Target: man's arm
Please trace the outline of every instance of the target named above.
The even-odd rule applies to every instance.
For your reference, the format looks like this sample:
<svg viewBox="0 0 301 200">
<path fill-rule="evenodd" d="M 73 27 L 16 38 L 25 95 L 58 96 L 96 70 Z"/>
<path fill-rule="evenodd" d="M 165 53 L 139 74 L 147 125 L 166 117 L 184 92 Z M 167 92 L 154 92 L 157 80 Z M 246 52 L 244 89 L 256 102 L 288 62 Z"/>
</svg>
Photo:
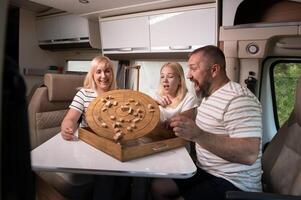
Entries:
<svg viewBox="0 0 301 200">
<path fill-rule="evenodd" d="M 239 138 L 230 138 L 229 136 L 212 134 L 200 130 L 199 138 L 198 136 L 194 141 L 204 148 L 218 156 L 228 161 L 238 163 L 249 165 L 253 164 L 257 159 L 258 154 L 260 150 L 260 138 L 253 137 Z"/>
<path fill-rule="evenodd" d="M 225 135 L 218 135 L 209 133 L 202 130 L 196 125 L 194 121 L 190 119 L 185 116 L 177 116 L 172 119 L 170 124 L 177 136 L 181 137 L 187 140 L 195 142 L 204 148 L 218 156 L 228 161 L 238 163 L 250 165 L 256 161 L 260 148 L 260 138 L 253 137 L 237 138 L 231 138 Z"/>
</svg>

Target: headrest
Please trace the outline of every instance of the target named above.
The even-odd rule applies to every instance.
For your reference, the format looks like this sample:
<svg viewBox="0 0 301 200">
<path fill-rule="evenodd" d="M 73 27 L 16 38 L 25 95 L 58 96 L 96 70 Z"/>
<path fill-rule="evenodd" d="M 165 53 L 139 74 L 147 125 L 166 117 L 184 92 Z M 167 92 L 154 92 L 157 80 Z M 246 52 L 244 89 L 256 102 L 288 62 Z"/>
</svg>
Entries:
<svg viewBox="0 0 301 200">
<path fill-rule="evenodd" d="M 299 125 L 300 127 L 301 125 L 301 103 L 300 105 L 301 99 L 301 76 L 298 80 L 296 91 L 296 96 L 294 110 L 295 110 L 295 114 L 297 122 Z"/>
<path fill-rule="evenodd" d="M 84 86 L 83 85 L 83 84 L 85 76 L 83 75 L 60 74 L 59 74 L 45 74 L 44 77 L 44 83 L 45 85 L 48 89 L 48 95 L 49 101 L 69 101 L 73 100 L 74 96 L 76 93 L 78 89 L 76 88 Z"/>
</svg>

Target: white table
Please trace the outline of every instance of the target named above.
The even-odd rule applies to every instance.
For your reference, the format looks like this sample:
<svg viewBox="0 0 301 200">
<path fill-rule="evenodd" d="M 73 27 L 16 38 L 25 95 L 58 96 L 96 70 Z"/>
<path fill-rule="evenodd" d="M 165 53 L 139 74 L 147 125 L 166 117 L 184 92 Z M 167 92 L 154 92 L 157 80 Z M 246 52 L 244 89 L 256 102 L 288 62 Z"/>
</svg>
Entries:
<svg viewBox="0 0 301 200">
<path fill-rule="evenodd" d="M 175 178 L 188 178 L 194 175 L 196 171 L 196 167 L 194 164 L 187 151 L 184 147 L 178 148 L 129 161 L 122 162 L 110 156 L 80 140 L 76 141 L 67 141 L 62 138 L 60 134 L 55 135 L 55 136 L 31 151 L 31 163 L 34 171 L 44 171 L 67 172 L 89 174 L 97 174 L 140 177 L 152 177 Z"/>
</svg>

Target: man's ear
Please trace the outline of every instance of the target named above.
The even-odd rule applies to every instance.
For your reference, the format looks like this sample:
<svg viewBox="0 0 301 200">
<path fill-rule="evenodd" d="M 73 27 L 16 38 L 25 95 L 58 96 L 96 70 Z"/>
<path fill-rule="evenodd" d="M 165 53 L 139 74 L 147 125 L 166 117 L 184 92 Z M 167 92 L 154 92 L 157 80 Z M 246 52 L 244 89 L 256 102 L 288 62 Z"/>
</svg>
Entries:
<svg viewBox="0 0 301 200">
<path fill-rule="evenodd" d="M 211 74 L 214 79 L 220 72 L 221 68 L 219 64 L 214 64 L 213 66 L 212 64 L 211 70 Z"/>
</svg>

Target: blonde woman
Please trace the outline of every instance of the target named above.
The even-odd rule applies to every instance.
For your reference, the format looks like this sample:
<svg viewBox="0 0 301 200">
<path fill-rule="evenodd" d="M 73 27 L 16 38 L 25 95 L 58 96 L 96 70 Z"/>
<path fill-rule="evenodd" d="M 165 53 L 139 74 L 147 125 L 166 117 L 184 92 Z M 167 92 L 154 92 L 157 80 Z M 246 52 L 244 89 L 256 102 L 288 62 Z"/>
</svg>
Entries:
<svg viewBox="0 0 301 200">
<path fill-rule="evenodd" d="M 75 138 L 74 133 L 77 128 L 78 124 L 77 123 L 81 116 L 82 116 L 80 127 L 87 127 L 88 125 L 86 119 L 86 111 L 91 101 L 101 94 L 116 88 L 116 82 L 114 78 L 113 65 L 110 59 L 104 56 L 98 56 L 93 59 L 91 63 L 91 67 L 85 78 L 83 88 L 78 91 L 69 107 L 70 108 L 61 125 L 61 133 L 62 137 L 66 140 L 71 140 Z"/>
<path fill-rule="evenodd" d="M 77 128 L 78 124 L 77 123 L 82 115 L 82 119 L 80 125 L 82 127 L 87 127 L 88 125 L 86 119 L 86 112 L 90 102 L 103 93 L 111 90 L 116 89 L 116 82 L 114 78 L 113 65 L 110 59 L 104 56 L 98 56 L 93 59 L 91 63 L 91 67 L 85 78 L 84 84 L 83 88 L 78 91 L 74 98 L 69 110 L 62 123 L 61 128 L 61 133 L 63 138 L 67 140 L 71 140 L 75 138 L 74 133 Z M 80 177 L 82 180 L 93 181 L 93 199 L 97 199 L 110 200 L 112 199 L 121 200 L 126 193 L 126 188 L 128 188 L 131 182 L 131 179 L 127 177 L 109 176 L 103 176 L 99 175 L 92 178 L 90 175 L 72 174 L 68 174 L 66 175 L 70 180 L 69 176 L 72 179 Z M 118 189 L 118 192 L 114 191 Z"/>
<path fill-rule="evenodd" d="M 192 93 L 188 92 L 185 81 L 184 72 L 182 67 L 179 63 L 175 62 L 169 62 L 164 64 L 161 68 L 160 73 L 160 84 L 156 95 L 153 96 L 154 100 L 159 104 L 160 112 L 160 120 L 167 128 L 169 125 L 169 119 L 177 114 L 185 114 L 186 116 L 193 117 L 194 115 L 194 110 L 197 106 L 197 100 L 196 96 Z"/>
</svg>

